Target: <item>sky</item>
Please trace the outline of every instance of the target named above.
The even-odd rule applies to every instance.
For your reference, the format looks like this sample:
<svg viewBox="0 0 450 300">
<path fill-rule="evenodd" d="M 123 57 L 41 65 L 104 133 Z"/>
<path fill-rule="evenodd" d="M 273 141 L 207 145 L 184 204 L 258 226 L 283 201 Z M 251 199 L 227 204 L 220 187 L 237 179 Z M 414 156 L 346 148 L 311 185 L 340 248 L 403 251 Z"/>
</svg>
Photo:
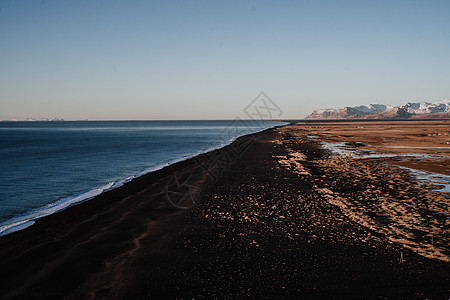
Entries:
<svg viewBox="0 0 450 300">
<path fill-rule="evenodd" d="M 0 119 L 47 118 L 62 118 L 69 120 L 233 119 L 244 115 L 244 109 L 263 91 L 283 111 L 282 118 L 303 118 L 315 109 L 377 103 L 400 105 L 410 101 L 436 101 L 450 98 L 450 1 L 381 0 L 371 1 L 324 1 L 245 1 L 220 0 L 197 1 L 128 1 L 0 0 Z"/>
</svg>

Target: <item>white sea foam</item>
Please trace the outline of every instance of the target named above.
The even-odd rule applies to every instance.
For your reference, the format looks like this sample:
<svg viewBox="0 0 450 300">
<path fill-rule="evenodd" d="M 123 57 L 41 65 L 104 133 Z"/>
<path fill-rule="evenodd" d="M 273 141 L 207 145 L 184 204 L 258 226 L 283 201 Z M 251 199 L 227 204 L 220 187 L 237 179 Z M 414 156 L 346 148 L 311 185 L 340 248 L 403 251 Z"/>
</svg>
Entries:
<svg viewBox="0 0 450 300">
<path fill-rule="evenodd" d="M 34 224 L 34 221 L 41 218 L 55 213 L 63 210 L 75 204 L 91 199 L 100 194 L 115 187 L 117 187 L 114 182 L 110 182 L 110 183 L 94 189 L 75 196 L 71 197 L 64 198 L 57 201 L 49 204 L 39 209 L 37 209 L 25 214 L 14 218 L 9 220 L 3 225 L 0 226 L 0 236 L 16 231 L 23 229 L 30 226 Z"/>
<path fill-rule="evenodd" d="M 24 221 L 19 221 L 9 224 L 1 226 L 0 227 L 0 236 L 10 233 L 20 230 L 24 229 L 34 224 L 34 221 L 30 220 L 22 220 Z"/>
</svg>

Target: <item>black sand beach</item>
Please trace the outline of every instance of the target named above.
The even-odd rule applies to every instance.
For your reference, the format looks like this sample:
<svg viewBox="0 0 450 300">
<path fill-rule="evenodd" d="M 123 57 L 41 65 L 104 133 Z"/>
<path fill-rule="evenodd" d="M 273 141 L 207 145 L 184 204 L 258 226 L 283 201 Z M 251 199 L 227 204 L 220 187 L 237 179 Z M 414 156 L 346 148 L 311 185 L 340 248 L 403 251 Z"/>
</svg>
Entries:
<svg viewBox="0 0 450 300">
<path fill-rule="evenodd" d="M 65 298 L 69 299 L 110 298 L 149 299 L 154 298 L 294 298 L 426 298 L 448 299 L 450 295 L 450 263 L 445 261 L 447 245 L 440 245 L 441 257 L 429 258 L 389 238 L 390 232 L 377 230 L 383 226 L 389 227 L 390 223 L 374 217 L 379 227 L 366 226 L 333 200 L 334 192 L 351 203 L 359 201 L 362 210 L 368 205 L 375 205 L 372 198 L 359 197 L 369 189 L 381 189 L 387 202 L 392 197 L 406 202 L 424 191 L 407 188 L 409 178 L 396 170 L 380 166 L 375 162 L 365 164 L 367 173 L 374 176 L 370 179 L 352 177 L 353 164 L 343 161 L 337 164 L 327 163 L 333 158 L 314 141 L 284 129 L 270 129 L 255 135 L 242 137 L 228 147 L 200 157 L 184 161 L 141 177 L 117 189 L 105 193 L 91 200 L 40 220 L 27 229 L 0 237 L 0 298 Z M 194 203 L 190 203 L 189 186 L 174 186 L 174 177 L 180 183 L 186 182 L 192 187 Z M 383 180 L 390 175 L 399 177 L 391 185 Z M 168 200 L 168 196 L 182 208 L 177 208 Z M 346 167 L 345 172 L 339 169 L 338 164 Z"/>
</svg>

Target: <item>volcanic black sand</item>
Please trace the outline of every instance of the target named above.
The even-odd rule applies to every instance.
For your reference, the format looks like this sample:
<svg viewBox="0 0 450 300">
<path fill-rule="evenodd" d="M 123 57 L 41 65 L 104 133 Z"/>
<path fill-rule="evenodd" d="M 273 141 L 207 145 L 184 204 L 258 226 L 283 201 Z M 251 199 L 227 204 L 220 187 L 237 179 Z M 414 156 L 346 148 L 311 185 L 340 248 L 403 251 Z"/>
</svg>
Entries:
<svg viewBox="0 0 450 300">
<path fill-rule="evenodd" d="M 301 130 L 284 127 L 241 138 L 226 148 L 179 163 L 139 178 L 115 190 L 102 194 L 94 199 L 38 221 L 27 229 L 0 237 L 0 294 L 2 298 L 62 298 L 73 299 L 106 298 L 146 299 L 151 298 L 301 298 L 450 298 L 450 269 L 448 244 L 441 241 L 449 238 L 448 220 L 425 217 L 433 209 L 424 204 L 428 192 L 413 184 L 409 175 L 374 161 L 360 163 L 338 158 L 321 149 L 316 140 L 306 138 Z M 401 218 L 401 210 L 392 215 L 377 215 L 377 207 L 386 207 L 395 200 L 399 203 L 420 203 L 405 206 L 404 214 L 420 214 L 424 220 L 417 232 L 392 217 Z M 422 236 L 429 222 L 439 236 L 432 244 Z"/>
</svg>

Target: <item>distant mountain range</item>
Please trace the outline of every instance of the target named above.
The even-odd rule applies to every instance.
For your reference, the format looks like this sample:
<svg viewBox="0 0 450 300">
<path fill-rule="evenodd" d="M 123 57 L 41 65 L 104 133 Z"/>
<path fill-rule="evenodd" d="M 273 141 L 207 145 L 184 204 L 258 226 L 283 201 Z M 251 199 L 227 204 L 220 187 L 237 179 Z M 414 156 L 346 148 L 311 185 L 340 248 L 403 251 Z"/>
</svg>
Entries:
<svg viewBox="0 0 450 300">
<path fill-rule="evenodd" d="M 380 104 L 375 104 L 363 105 L 352 107 L 322 109 L 316 110 L 304 119 L 407 119 L 411 118 L 416 119 L 420 119 L 424 118 L 429 119 L 437 119 L 450 118 L 450 99 L 447 99 L 431 103 L 429 102 L 409 102 L 400 106 L 395 106 Z"/>
<path fill-rule="evenodd" d="M 1 120 L 4 122 L 9 122 L 18 121 L 22 122 L 25 121 L 29 122 L 40 121 L 65 121 L 64 119 L 60 118 L 43 118 L 39 119 L 31 118 L 27 118 L 23 119 L 15 119 Z"/>
</svg>

